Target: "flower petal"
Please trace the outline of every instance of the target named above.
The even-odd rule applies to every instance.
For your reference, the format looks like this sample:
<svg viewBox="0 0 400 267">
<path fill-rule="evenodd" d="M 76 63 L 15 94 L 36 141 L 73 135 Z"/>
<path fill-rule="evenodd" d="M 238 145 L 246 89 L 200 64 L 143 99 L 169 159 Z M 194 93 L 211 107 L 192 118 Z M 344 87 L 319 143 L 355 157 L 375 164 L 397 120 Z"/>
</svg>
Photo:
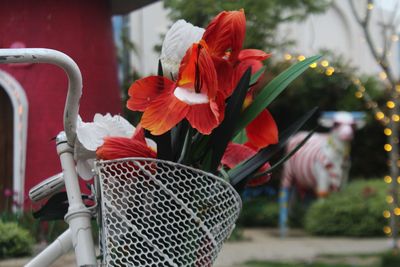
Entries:
<svg viewBox="0 0 400 267">
<path fill-rule="evenodd" d="M 187 115 L 187 119 L 193 128 L 197 129 L 201 133 L 207 135 L 211 133 L 213 129 L 219 125 L 220 121 L 220 108 L 215 101 L 210 101 L 210 103 L 204 104 L 192 105 Z"/>
<path fill-rule="evenodd" d="M 83 148 L 92 151 L 96 151 L 96 150 L 99 146 L 103 144 L 103 139 L 104 137 L 109 135 L 109 131 L 105 128 L 95 123 L 80 123 L 82 124 L 78 124 L 78 126 L 76 130 L 77 133 L 77 137 L 80 143 L 82 144 Z"/>
<path fill-rule="evenodd" d="M 128 93 L 130 97 L 127 102 L 127 106 L 129 110 L 136 111 L 144 111 L 149 105 L 152 101 L 162 94 L 167 93 L 173 90 L 174 83 L 170 80 L 160 76 L 151 76 L 136 81 L 130 86 Z"/>
<path fill-rule="evenodd" d="M 203 38 L 207 43 L 210 49 L 212 55 L 219 58 L 223 58 L 227 56 L 227 52 L 230 52 L 229 61 L 236 61 L 240 51 L 242 48 L 245 36 L 246 22 L 245 15 L 243 9 L 237 11 L 224 11 L 218 14 L 210 23 L 206 29 Z"/>
<path fill-rule="evenodd" d="M 269 173 L 270 174 L 262 175 L 262 176 L 250 179 L 247 183 L 246 186 L 251 187 L 255 187 L 260 186 L 268 182 L 271 178 L 271 174 Z M 266 171 L 271 167 L 269 163 L 267 162 L 259 169 L 257 173 L 262 173 Z"/>
<path fill-rule="evenodd" d="M 223 94 L 225 99 L 231 95 L 232 94 L 237 82 L 235 78 L 233 77 L 235 72 L 235 70 L 231 64 L 225 60 L 223 59 L 216 58 L 214 59 L 214 63 L 217 73 L 218 81 L 218 85 L 219 91 Z"/>
<path fill-rule="evenodd" d="M 186 116 L 189 110 L 189 105 L 179 100 L 171 93 L 170 94 L 162 95 L 152 102 L 145 110 L 141 119 L 141 123 L 142 127 L 150 131 L 154 135 L 160 135 L 170 130 Z"/>
<path fill-rule="evenodd" d="M 265 109 L 246 127 L 246 131 L 249 142 L 255 147 L 259 149 L 263 148 L 271 144 L 276 144 L 278 141 L 278 129 L 276 124 L 272 116 L 269 111 Z"/>
<path fill-rule="evenodd" d="M 155 152 L 147 146 L 145 142 L 139 140 L 135 140 L 131 138 L 119 137 L 106 137 L 103 145 L 97 149 L 96 153 L 99 158 L 105 160 L 130 157 L 137 157 L 156 158 L 156 152 Z"/>
<path fill-rule="evenodd" d="M 240 163 L 248 159 L 256 154 L 256 150 L 253 149 L 247 146 L 240 144 L 233 143 L 229 143 L 222 158 L 221 163 L 231 169 L 233 168 Z"/>
<path fill-rule="evenodd" d="M 131 137 L 135 130 L 135 127 L 129 123 L 126 119 L 121 116 L 117 115 L 112 116 L 108 113 L 104 116 L 98 113 L 96 113 L 93 120 L 94 123 L 108 130 L 108 136 L 112 136 Z"/>
<path fill-rule="evenodd" d="M 180 63 L 185 54 L 187 50 L 192 44 L 200 41 L 205 30 L 202 28 L 194 26 L 184 20 L 177 20 L 172 26 L 166 34 L 163 42 L 160 59 L 162 64 L 164 76 L 172 79 L 176 79 L 178 72 Z"/>
<path fill-rule="evenodd" d="M 261 50 L 255 49 L 245 49 L 241 50 L 238 56 L 239 61 L 241 61 L 249 59 L 253 59 L 261 61 L 265 60 L 271 56 L 271 54 L 268 54 Z"/>
<path fill-rule="evenodd" d="M 186 88 L 195 92 L 200 93 L 207 94 L 209 98 L 214 98 L 216 94 L 218 89 L 218 85 L 217 74 L 212 58 L 208 51 L 207 45 L 203 40 L 199 43 L 194 44 L 188 50 L 181 62 L 177 84 L 179 87 Z"/>
</svg>

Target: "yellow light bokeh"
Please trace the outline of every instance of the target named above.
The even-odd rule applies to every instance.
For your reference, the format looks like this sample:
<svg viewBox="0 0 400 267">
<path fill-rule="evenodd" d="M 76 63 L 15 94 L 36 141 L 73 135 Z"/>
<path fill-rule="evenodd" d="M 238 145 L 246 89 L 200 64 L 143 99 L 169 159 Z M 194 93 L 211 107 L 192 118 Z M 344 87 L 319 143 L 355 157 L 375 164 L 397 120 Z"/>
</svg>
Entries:
<svg viewBox="0 0 400 267">
<path fill-rule="evenodd" d="M 385 128 L 384 131 L 384 133 L 386 136 L 390 136 L 392 134 L 392 130 L 389 128 Z"/>
<path fill-rule="evenodd" d="M 392 178 L 388 175 L 387 174 L 384 178 L 384 182 L 389 184 L 390 183 L 392 182 Z"/>
<path fill-rule="evenodd" d="M 306 57 L 304 55 L 300 55 L 297 57 L 298 61 L 302 61 L 305 60 Z"/>
<path fill-rule="evenodd" d="M 386 234 L 390 234 L 391 232 L 391 228 L 389 226 L 385 226 L 384 228 L 383 226 L 383 232 Z"/>
<path fill-rule="evenodd" d="M 317 67 L 317 63 L 315 62 L 309 65 L 311 69 L 312 68 L 316 68 Z"/>
<path fill-rule="evenodd" d="M 397 179 L 397 183 L 399 183 L 400 185 L 400 175 Z"/>
<path fill-rule="evenodd" d="M 385 80 L 387 78 L 387 74 L 386 73 L 382 71 L 382 72 L 379 73 L 379 77 L 381 80 Z"/>
<path fill-rule="evenodd" d="M 322 65 L 320 66 L 327 67 L 329 66 L 329 62 L 326 60 L 322 60 L 320 64 Z"/>
<path fill-rule="evenodd" d="M 380 120 L 384 118 L 385 116 L 383 112 L 380 111 L 375 114 L 375 115 L 378 120 Z"/>
<path fill-rule="evenodd" d="M 388 195 L 387 197 L 386 195 L 386 202 L 389 204 L 393 203 L 394 200 L 392 196 Z"/>
<path fill-rule="evenodd" d="M 397 114 L 393 114 L 392 117 L 392 119 L 394 122 L 398 122 L 400 120 L 400 116 Z"/>
<path fill-rule="evenodd" d="M 367 8 L 368 10 L 372 10 L 374 7 L 373 3 L 368 3 Z"/>
<path fill-rule="evenodd" d="M 292 59 L 292 55 L 291 55 L 287 53 L 284 55 L 284 59 L 287 60 L 291 60 Z"/>
<path fill-rule="evenodd" d="M 393 210 L 395 215 L 398 216 L 400 215 L 400 208 L 396 208 Z"/>
<path fill-rule="evenodd" d="M 390 152 L 392 149 L 392 145 L 388 144 L 385 144 L 384 146 L 384 150 L 388 152 Z"/>
<path fill-rule="evenodd" d="M 392 101 L 387 101 L 386 105 L 388 108 L 393 109 L 395 107 L 395 103 Z"/>
<path fill-rule="evenodd" d="M 389 211 L 388 210 L 384 210 L 386 211 L 383 211 L 383 217 L 386 218 L 390 218 L 390 214 L 391 215 Z"/>
<path fill-rule="evenodd" d="M 362 98 L 363 97 L 363 93 L 359 91 L 358 90 L 355 94 L 355 97 L 358 98 Z"/>
<path fill-rule="evenodd" d="M 400 85 L 396 85 L 395 88 L 397 92 L 400 92 Z"/>
</svg>

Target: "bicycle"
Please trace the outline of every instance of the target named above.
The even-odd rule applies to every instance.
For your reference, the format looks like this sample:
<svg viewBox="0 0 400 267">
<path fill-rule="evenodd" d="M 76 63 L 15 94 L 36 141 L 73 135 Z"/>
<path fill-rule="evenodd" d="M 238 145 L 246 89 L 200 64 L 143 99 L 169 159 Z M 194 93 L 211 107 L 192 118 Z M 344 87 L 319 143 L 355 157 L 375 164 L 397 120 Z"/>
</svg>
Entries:
<svg viewBox="0 0 400 267">
<path fill-rule="evenodd" d="M 0 64 L 23 63 L 49 63 L 62 68 L 68 77 L 68 90 L 64 112 L 64 130 L 56 137 L 56 146 L 63 172 L 45 180 L 30 190 L 29 196 L 33 201 L 48 197 L 65 186 L 69 207 L 64 218 L 69 228 L 25 266 L 31 267 L 48 266 L 74 247 L 77 266 L 211 266 L 225 241 L 233 230 L 241 208 L 241 200 L 234 188 L 224 180 L 209 173 L 169 161 L 144 158 L 129 158 L 105 161 L 96 161 L 94 169 L 96 173 L 92 190 L 95 203 L 92 207 L 86 207 L 83 202 L 74 160 L 74 151 L 79 103 L 82 92 L 82 77 L 77 64 L 68 56 L 58 51 L 49 49 L 31 48 L 33 49 L 0 49 Z M 100 230 L 100 254 L 97 258 L 91 230 L 91 221 L 96 217 Z"/>
</svg>

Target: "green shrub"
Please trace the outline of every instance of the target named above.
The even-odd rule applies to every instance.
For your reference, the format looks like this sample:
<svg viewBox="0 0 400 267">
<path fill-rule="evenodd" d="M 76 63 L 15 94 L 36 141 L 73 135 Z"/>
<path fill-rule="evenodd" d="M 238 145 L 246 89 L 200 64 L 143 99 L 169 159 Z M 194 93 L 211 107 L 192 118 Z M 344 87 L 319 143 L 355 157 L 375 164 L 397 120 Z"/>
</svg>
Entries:
<svg viewBox="0 0 400 267">
<path fill-rule="evenodd" d="M 279 213 L 279 207 L 276 201 L 270 202 L 272 201 L 264 197 L 261 197 L 249 200 L 248 200 L 243 203 L 243 207 L 239 218 L 238 223 L 240 226 L 253 227 L 276 227 L 278 223 Z"/>
<path fill-rule="evenodd" d="M 45 222 L 47 221 L 41 221 L 37 219 L 34 219 L 31 212 L 17 213 L 5 213 L 0 214 L 0 220 L 4 222 L 13 222 L 17 224 L 21 227 L 28 230 L 30 234 L 36 242 L 46 241 L 47 242 L 51 242 L 55 239 L 69 227 L 63 220 L 53 221 Z"/>
<path fill-rule="evenodd" d="M 381 266 L 384 267 L 396 267 L 400 266 L 400 256 L 399 251 L 390 251 L 382 255 L 381 260 Z"/>
<path fill-rule="evenodd" d="M 14 257 L 26 255 L 29 255 L 32 251 L 33 244 L 34 242 L 28 231 L 20 227 L 15 223 L 4 223 L 0 220 L 0 258 Z"/>
<path fill-rule="evenodd" d="M 387 189 L 385 184 L 380 180 L 371 180 L 369 181 L 356 181 L 351 183 L 342 191 L 331 195 L 327 198 L 314 202 L 306 213 L 305 222 L 305 229 L 312 234 L 319 235 L 363 236 L 378 236 L 383 235 L 382 228 L 388 222 L 382 217 L 382 212 L 388 208 L 385 199 Z"/>
</svg>

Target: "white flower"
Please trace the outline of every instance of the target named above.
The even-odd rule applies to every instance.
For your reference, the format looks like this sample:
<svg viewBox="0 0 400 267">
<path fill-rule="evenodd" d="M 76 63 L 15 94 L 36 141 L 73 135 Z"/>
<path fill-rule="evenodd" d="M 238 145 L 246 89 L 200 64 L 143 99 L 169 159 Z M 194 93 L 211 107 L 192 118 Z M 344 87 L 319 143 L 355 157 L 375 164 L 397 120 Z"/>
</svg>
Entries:
<svg viewBox="0 0 400 267">
<path fill-rule="evenodd" d="M 93 175 L 93 164 L 96 157 L 96 151 L 104 142 L 104 137 L 111 136 L 126 137 L 131 138 L 136 128 L 130 124 L 126 119 L 118 115 L 112 116 L 108 113 L 105 115 L 95 114 L 93 121 L 94 122 L 84 123 L 79 115 L 77 125 L 77 137 L 75 145 L 75 159 L 77 162 L 77 171 L 80 177 L 86 180 L 92 179 Z"/>
<path fill-rule="evenodd" d="M 177 20 L 172 26 L 166 34 L 162 47 L 160 59 L 162 64 L 164 77 L 165 76 L 170 79 L 176 80 L 180 65 L 181 61 L 185 54 L 188 49 L 192 44 L 200 41 L 205 30 L 202 28 L 193 25 L 189 23 L 184 20 Z"/>
</svg>

